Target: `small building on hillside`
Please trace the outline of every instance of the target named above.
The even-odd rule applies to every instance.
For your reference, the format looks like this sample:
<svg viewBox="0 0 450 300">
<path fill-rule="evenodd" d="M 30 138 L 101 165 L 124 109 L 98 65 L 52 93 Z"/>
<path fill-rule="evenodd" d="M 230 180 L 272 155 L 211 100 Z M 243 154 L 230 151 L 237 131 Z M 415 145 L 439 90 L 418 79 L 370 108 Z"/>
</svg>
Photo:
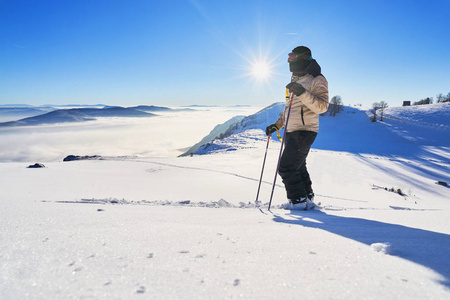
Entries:
<svg viewBox="0 0 450 300">
<path fill-rule="evenodd" d="M 403 101 L 403 106 L 410 106 L 411 105 L 411 101 Z"/>
</svg>

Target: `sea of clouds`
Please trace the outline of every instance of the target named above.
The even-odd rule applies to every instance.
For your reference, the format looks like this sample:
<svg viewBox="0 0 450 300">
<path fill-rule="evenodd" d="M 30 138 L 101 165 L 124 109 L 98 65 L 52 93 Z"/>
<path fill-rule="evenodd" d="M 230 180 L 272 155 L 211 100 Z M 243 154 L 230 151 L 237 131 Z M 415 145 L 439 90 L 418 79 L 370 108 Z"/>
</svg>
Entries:
<svg viewBox="0 0 450 300">
<path fill-rule="evenodd" d="M 181 154 L 208 134 L 216 125 L 224 122 L 237 115 L 248 115 L 256 112 L 261 108 L 251 107 L 209 107 L 207 108 L 196 108 L 190 111 L 179 111 L 159 113 L 157 117 L 143 118 L 100 118 L 95 121 L 34 126 L 0 128 L 0 162 L 33 162 L 58 161 L 69 155 L 135 156 L 152 157 L 174 157 Z"/>
</svg>

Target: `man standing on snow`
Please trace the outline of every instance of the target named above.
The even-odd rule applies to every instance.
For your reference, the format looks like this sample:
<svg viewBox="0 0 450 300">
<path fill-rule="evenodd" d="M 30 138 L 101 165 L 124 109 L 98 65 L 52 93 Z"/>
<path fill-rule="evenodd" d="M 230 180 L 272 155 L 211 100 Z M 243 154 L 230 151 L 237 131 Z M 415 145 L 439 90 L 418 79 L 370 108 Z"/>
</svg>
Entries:
<svg viewBox="0 0 450 300">
<path fill-rule="evenodd" d="M 290 70 L 292 73 L 291 81 L 286 87 L 294 96 L 289 117 L 288 126 L 286 129 L 285 148 L 282 155 L 278 172 L 283 180 L 289 202 L 283 207 L 290 209 L 305 209 L 314 207 L 313 199 L 314 195 L 312 187 L 312 183 L 306 167 L 306 159 L 310 149 L 318 133 L 319 125 L 319 114 L 326 112 L 329 105 L 328 82 L 321 73 L 321 69 L 317 62 L 312 57 L 310 49 L 304 46 L 298 46 L 289 55 L 288 59 Z M 274 124 L 270 125 L 266 128 L 266 134 L 269 135 L 285 126 L 289 108 L 289 99 L 281 116 Z"/>
</svg>

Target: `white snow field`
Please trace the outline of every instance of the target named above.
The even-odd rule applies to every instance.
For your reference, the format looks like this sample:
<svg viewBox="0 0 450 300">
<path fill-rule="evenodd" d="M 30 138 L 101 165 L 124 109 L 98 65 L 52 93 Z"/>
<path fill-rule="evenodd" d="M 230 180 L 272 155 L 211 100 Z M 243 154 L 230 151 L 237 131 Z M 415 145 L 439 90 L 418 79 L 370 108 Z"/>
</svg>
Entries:
<svg viewBox="0 0 450 300">
<path fill-rule="evenodd" d="M 276 104 L 236 125 L 224 139 L 212 142 L 192 156 L 178 157 L 159 157 L 120 152 L 130 157 L 111 157 L 100 160 L 62 162 L 62 158 L 39 161 L 36 151 L 26 155 L 34 160 L 10 159 L 3 154 L 0 165 L 0 299 L 450 299 L 450 188 L 436 182 L 450 183 L 450 104 L 440 104 L 406 108 L 391 108 L 386 111 L 384 122 L 371 123 L 365 110 L 348 107 L 336 117 L 321 117 L 321 130 L 307 161 L 320 210 L 290 211 L 279 208 L 286 200 L 281 178 L 277 179 L 271 211 L 267 211 L 280 145 L 275 136 L 270 142 L 260 195 L 263 206 L 256 209 L 254 205 L 267 139 L 262 129 L 274 122 L 283 105 Z M 64 153 L 80 155 L 112 155 L 92 146 L 76 148 L 93 153 Z M 193 146 L 213 129 L 216 122 L 202 136 L 194 137 L 189 146 Z M 30 169 L 26 167 L 38 161 L 45 164 L 46 168 Z M 82 132 L 88 134 L 89 125 L 100 131 L 98 123 L 88 123 Z M 59 137 L 63 127 L 56 126 L 54 137 Z M 164 138 L 177 140 L 168 133 Z M 105 125 L 105 135 L 112 128 Z M 142 127 L 138 133 L 148 132 Z"/>
</svg>

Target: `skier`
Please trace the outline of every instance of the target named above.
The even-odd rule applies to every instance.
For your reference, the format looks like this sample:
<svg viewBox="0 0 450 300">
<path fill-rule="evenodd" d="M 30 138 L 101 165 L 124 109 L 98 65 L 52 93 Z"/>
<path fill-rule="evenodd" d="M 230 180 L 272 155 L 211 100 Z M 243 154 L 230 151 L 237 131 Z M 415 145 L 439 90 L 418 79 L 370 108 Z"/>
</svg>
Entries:
<svg viewBox="0 0 450 300">
<path fill-rule="evenodd" d="M 286 128 L 285 147 L 280 161 L 278 173 L 282 178 L 287 193 L 288 203 L 282 207 L 289 209 L 306 209 L 314 207 L 314 194 L 310 177 L 306 167 L 306 159 L 310 149 L 318 133 L 319 127 L 319 114 L 326 112 L 329 105 L 328 82 L 322 74 L 320 66 L 312 56 L 310 49 L 304 46 L 299 46 L 292 50 L 288 57 L 289 68 L 292 73 L 291 81 L 286 87 L 294 96 L 289 117 L 288 128 Z M 285 126 L 287 116 L 289 107 L 289 98 L 284 110 L 280 117 L 274 124 L 270 125 L 266 128 L 266 134 L 269 135 Z"/>
</svg>

